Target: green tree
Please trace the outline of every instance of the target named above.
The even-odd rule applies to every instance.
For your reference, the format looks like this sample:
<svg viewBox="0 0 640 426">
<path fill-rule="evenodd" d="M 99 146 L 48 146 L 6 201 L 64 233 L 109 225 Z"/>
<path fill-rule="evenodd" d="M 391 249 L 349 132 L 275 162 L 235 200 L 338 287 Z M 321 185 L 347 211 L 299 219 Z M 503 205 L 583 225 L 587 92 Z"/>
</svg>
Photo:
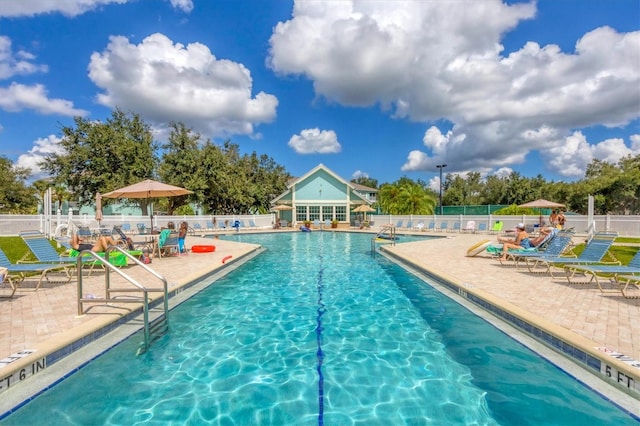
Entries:
<svg viewBox="0 0 640 426">
<path fill-rule="evenodd" d="M 66 126 L 62 128 L 63 137 L 60 143 L 64 150 L 63 154 L 49 154 L 40 165 L 52 176 L 56 184 L 63 184 L 82 206 L 92 204 L 97 192 L 106 192 L 153 177 L 158 162 L 154 152 L 156 147 L 150 129 L 137 114 L 126 114 L 116 109 L 105 123 L 75 116 L 74 126 Z M 147 215 L 147 200 L 136 200 L 143 210 L 143 214 Z"/>
<path fill-rule="evenodd" d="M 382 185 L 378 194 L 378 202 L 383 212 L 390 214 L 432 214 L 436 205 L 436 198 L 433 192 L 427 188 L 425 183 L 420 181 L 416 182 L 406 177 L 403 177 L 394 183 Z"/>
<path fill-rule="evenodd" d="M 371 178 L 367 176 L 361 176 L 350 181 L 354 183 L 372 188 L 378 188 L 378 183 L 377 179 Z"/>
<path fill-rule="evenodd" d="M 4 156 L 0 156 L 0 212 L 14 214 L 32 214 L 36 213 L 37 207 L 37 191 L 31 186 L 27 186 L 25 182 L 30 176 L 29 170 L 25 168 L 15 167 L 10 159 Z"/>
<path fill-rule="evenodd" d="M 206 179 L 200 168 L 202 153 L 199 147 L 201 136 L 183 124 L 174 122 L 170 124 L 171 130 L 167 143 L 162 144 L 163 153 L 159 169 L 159 176 L 162 182 L 181 187 L 194 191 L 194 195 L 188 196 L 170 197 L 164 200 L 167 207 L 167 212 L 171 215 L 178 208 L 185 205 L 191 200 L 200 204 L 203 200 L 203 193 L 206 189 Z"/>
</svg>

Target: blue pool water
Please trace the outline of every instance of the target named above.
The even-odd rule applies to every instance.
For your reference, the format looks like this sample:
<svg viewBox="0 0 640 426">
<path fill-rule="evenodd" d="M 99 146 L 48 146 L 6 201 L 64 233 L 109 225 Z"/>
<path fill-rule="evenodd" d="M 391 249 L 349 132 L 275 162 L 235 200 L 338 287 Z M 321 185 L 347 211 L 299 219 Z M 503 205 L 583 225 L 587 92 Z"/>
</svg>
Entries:
<svg viewBox="0 0 640 426">
<path fill-rule="evenodd" d="M 112 349 L 5 419 L 2 424 L 72 424 L 120 425 L 125 424 L 316 425 L 471 425 L 558 425 L 637 424 L 632 418 L 535 354 L 382 256 L 370 256 L 370 235 L 316 232 L 237 236 L 240 240 L 264 245 L 267 251 L 171 311 L 171 331 L 155 342 L 148 353 L 135 357 L 141 337 L 135 336 Z"/>
</svg>

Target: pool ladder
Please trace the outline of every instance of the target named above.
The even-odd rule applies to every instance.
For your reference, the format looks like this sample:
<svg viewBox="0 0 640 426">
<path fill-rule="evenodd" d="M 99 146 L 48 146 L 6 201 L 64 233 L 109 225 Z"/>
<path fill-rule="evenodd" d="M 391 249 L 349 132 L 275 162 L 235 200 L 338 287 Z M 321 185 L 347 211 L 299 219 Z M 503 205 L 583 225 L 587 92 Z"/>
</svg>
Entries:
<svg viewBox="0 0 640 426">
<path fill-rule="evenodd" d="M 103 257 L 89 250 L 82 251 L 77 258 L 77 283 L 78 315 L 82 317 L 86 312 L 83 305 L 87 303 L 143 303 L 144 335 L 144 341 L 138 350 L 138 354 L 147 352 L 152 340 L 168 330 L 168 284 L 165 278 L 120 247 L 111 246 L 106 251 Z M 105 260 L 115 251 L 120 253 L 163 282 L 162 287 L 150 288 L 146 287 L 114 265 Z M 82 270 L 83 262 L 99 262 L 105 266 L 105 298 L 100 298 L 89 295 L 83 295 L 83 278 Z M 149 292 L 163 292 L 163 310 L 157 312 L 152 321 L 149 320 L 150 309 Z M 133 287 L 121 288 L 111 288 L 110 272 L 115 272 L 133 285 Z M 129 293 L 132 292 L 141 292 L 142 296 L 135 296 L 113 295 L 113 293 Z"/>
<path fill-rule="evenodd" d="M 383 225 L 380 230 L 371 240 L 371 247 L 372 255 L 375 255 L 376 249 L 376 242 L 380 242 L 383 241 L 390 244 L 395 245 L 396 237 L 396 230 L 395 226 L 391 225 Z M 384 238 L 381 236 L 385 236 Z"/>
</svg>

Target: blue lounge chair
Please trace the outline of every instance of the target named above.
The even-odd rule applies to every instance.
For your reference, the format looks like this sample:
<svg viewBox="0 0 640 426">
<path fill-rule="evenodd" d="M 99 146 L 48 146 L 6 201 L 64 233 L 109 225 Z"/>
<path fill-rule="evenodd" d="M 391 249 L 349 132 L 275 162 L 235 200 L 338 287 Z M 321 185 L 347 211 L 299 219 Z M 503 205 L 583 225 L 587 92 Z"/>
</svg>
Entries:
<svg viewBox="0 0 640 426">
<path fill-rule="evenodd" d="M 24 281 L 27 277 L 32 275 L 37 277 L 37 283 L 35 291 L 39 289 L 44 278 L 51 283 L 55 281 L 50 280 L 48 274 L 52 272 L 60 272 L 65 274 L 67 280 L 54 282 L 69 282 L 72 276 L 69 272 L 70 265 L 63 263 L 31 263 L 15 264 L 11 263 L 4 252 L 0 248 L 0 266 L 8 269 L 6 278 L 12 288 L 12 292 L 11 296 L 2 296 L 5 297 L 11 297 L 15 292 L 17 283 Z"/>
<path fill-rule="evenodd" d="M 50 240 L 43 234 L 37 231 L 25 231 L 20 233 L 20 236 L 40 263 L 61 263 L 74 264 L 78 261 L 76 257 L 63 256 L 58 253 L 51 244 Z"/>
<path fill-rule="evenodd" d="M 442 232 L 447 231 L 448 227 L 448 221 L 442 221 L 440 226 L 439 231 Z"/>
<path fill-rule="evenodd" d="M 545 272 L 554 277 L 553 267 L 559 267 L 563 268 L 567 266 L 576 265 L 615 263 L 619 265 L 619 262 L 604 262 L 603 259 L 607 254 L 609 249 L 613 243 L 613 239 L 598 239 L 594 238 L 586 245 L 582 253 L 577 257 L 547 256 L 542 256 L 536 257 L 533 264 L 526 263 L 530 272 L 540 272 L 533 269 L 539 266 L 546 268 Z"/>
<path fill-rule="evenodd" d="M 398 220 L 396 224 L 396 228 L 399 229 L 403 227 L 403 222 L 405 221 L 401 220 Z"/>
<path fill-rule="evenodd" d="M 616 276 L 620 275 L 629 276 L 637 275 L 637 279 L 640 280 L 640 249 L 638 251 L 627 265 L 574 265 L 565 266 L 565 270 L 568 282 L 572 284 L 589 284 L 594 281 L 595 281 L 602 293 L 614 291 L 617 293 L 618 289 L 605 291 L 602 287 L 599 278 L 599 274 L 611 275 L 611 279 L 616 280 Z M 573 278 L 577 272 L 586 276 L 592 276 L 588 281 L 575 281 Z"/>
<path fill-rule="evenodd" d="M 410 230 L 414 229 L 413 228 L 413 221 L 409 220 L 406 225 L 405 229 Z"/>
<path fill-rule="evenodd" d="M 436 229 L 436 225 L 434 221 L 430 221 L 427 229 L 430 231 L 435 231 Z"/>
<path fill-rule="evenodd" d="M 449 231 L 454 232 L 460 232 L 461 228 L 461 223 L 459 222 L 455 222 L 453 225 L 452 229 Z"/>
<path fill-rule="evenodd" d="M 249 227 L 252 229 L 257 229 L 258 227 L 255 221 L 256 220 L 250 219 L 249 222 Z"/>
<path fill-rule="evenodd" d="M 482 233 L 486 232 L 487 231 L 487 227 L 486 223 L 479 223 L 478 226 L 477 232 Z"/>
<path fill-rule="evenodd" d="M 530 260 L 534 260 L 540 257 L 556 257 L 561 256 L 571 247 L 573 234 L 569 232 L 560 232 L 556 229 L 549 234 L 535 249 L 519 249 L 509 250 L 506 256 L 508 260 L 513 260 L 515 268 L 519 268 L 522 261 L 526 264 Z M 506 263 L 499 258 L 500 262 L 504 264 Z"/>
</svg>

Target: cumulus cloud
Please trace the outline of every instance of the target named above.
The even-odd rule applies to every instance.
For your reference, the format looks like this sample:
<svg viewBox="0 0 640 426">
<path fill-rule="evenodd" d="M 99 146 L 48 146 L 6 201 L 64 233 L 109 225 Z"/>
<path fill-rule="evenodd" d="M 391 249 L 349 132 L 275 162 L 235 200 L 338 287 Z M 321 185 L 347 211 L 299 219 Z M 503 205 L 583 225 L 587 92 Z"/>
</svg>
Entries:
<svg viewBox="0 0 640 426">
<path fill-rule="evenodd" d="M 252 79 L 249 70 L 241 64 L 228 60 L 216 58 L 206 46 L 200 43 L 182 44 L 173 42 L 162 34 L 156 33 L 146 38 L 138 45 L 132 44 L 124 36 L 112 36 L 104 52 L 92 54 L 89 66 L 89 78 L 104 91 L 97 95 L 97 102 L 103 105 L 137 111 L 148 120 L 161 125 L 173 121 L 180 121 L 205 134 L 216 136 L 239 134 L 252 135 L 256 124 L 271 122 L 275 118 L 278 101 L 275 96 L 262 92 L 252 97 Z"/>
<path fill-rule="evenodd" d="M 0 17 L 34 16 L 34 15 L 50 13 L 60 13 L 67 16 L 73 17 L 95 9 L 101 6 L 111 4 L 124 4 L 131 0 L 26 0 L 10 1 L 0 1 Z"/>
<path fill-rule="evenodd" d="M 192 0 L 170 0 L 171 5 L 175 8 L 181 10 L 186 13 L 190 13 L 193 10 L 194 6 Z"/>
<path fill-rule="evenodd" d="M 5 36 L 0 36 L 0 79 L 7 79 L 16 75 L 25 75 L 40 72 L 47 72 L 49 68 L 45 65 L 41 65 L 33 64 L 32 62 L 35 58 L 34 54 L 21 50 L 14 53 L 12 50 L 12 43 L 10 38 Z"/>
<path fill-rule="evenodd" d="M 33 180 L 35 180 L 47 177 L 38 164 L 43 161 L 44 157 L 53 154 L 63 154 L 64 150 L 60 144 L 61 139 L 54 135 L 50 135 L 47 137 L 36 140 L 32 149 L 27 153 L 19 156 L 15 164 L 17 166 L 31 170 Z"/>
<path fill-rule="evenodd" d="M 542 151 L 543 158 L 556 170 L 563 176 L 576 178 L 583 176 L 587 166 L 594 159 L 598 159 L 610 163 L 615 164 L 622 158 L 628 155 L 640 155 L 640 135 L 632 135 L 631 148 L 627 147 L 623 140 L 618 138 L 605 140 L 595 144 L 588 143 L 585 137 L 580 131 L 576 131 L 556 146 L 550 148 Z"/>
<path fill-rule="evenodd" d="M 302 130 L 299 135 L 295 135 L 290 138 L 288 144 L 296 153 L 303 154 L 312 154 L 316 153 L 323 154 L 331 154 L 341 152 L 341 147 L 336 134 L 333 130 L 324 130 L 320 131 L 318 128 Z"/>
<path fill-rule="evenodd" d="M 49 115 L 55 114 L 69 116 L 83 116 L 87 114 L 87 111 L 73 107 L 73 102 L 62 99 L 49 99 L 47 89 L 42 85 L 38 84 L 29 86 L 15 83 L 13 83 L 8 87 L 0 87 L 0 109 L 10 112 L 18 112 L 24 109 L 32 109 L 42 114 Z"/>
<path fill-rule="evenodd" d="M 356 170 L 352 175 L 352 179 L 365 178 L 369 178 L 369 174 L 360 170 Z"/>
<path fill-rule="evenodd" d="M 474 2 L 362 2 L 345 0 L 338 2 L 316 2 L 296 1 L 292 19 L 277 25 L 270 39 L 268 65 L 279 75 L 301 75 L 312 81 L 317 95 L 344 105 L 367 107 L 377 105 L 396 118 L 428 123 L 438 120 L 448 121 L 450 131 L 444 132 L 430 127 L 423 140 L 425 148 L 413 150 L 402 167 L 404 171 L 434 170 L 436 164 L 447 163 L 456 171 L 498 168 L 522 163 L 530 151 L 557 149 L 557 143 L 571 143 L 573 131 L 597 125 L 624 126 L 639 117 L 640 81 L 637 65 L 640 61 L 640 31 L 620 33 L 609 27 L 596 28 L 577 40 L 573 51 L 563 52 L 558 45 L 540 45 L 533 39 L 512 52 L 504 52 L 502 38 L 524 20 L 535 19 L 536 3 L 505 4 L 497 0 Z M 553 171 L 567 173 L 564 167 L 555 162 L 547 165 Z"/>
</svg>

